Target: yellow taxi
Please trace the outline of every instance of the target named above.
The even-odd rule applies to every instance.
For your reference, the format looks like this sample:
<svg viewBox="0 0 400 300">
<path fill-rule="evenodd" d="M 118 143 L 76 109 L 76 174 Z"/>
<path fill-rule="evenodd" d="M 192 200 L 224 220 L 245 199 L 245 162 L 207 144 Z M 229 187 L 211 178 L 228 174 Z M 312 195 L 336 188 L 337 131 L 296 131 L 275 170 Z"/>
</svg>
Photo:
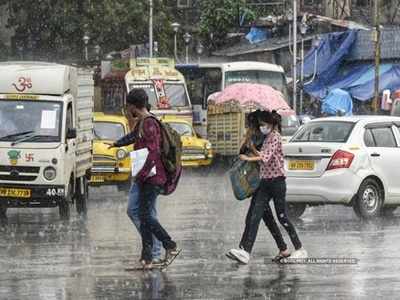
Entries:
<svg viewBox="0 0 400 300">
<path fill-rule="evenodd" d="M 181 137 L 182 145 L 182 165 L 185 167 L 194 167 L 207 166 L 212 164 L 213 156 L 213 152 L 211 147 L 211 143 L 207 140 L 198 137 L 193 128 L 191 124 L 186 120 L 171 116 L 164 116 L 161 121 L 170 125 L 173 129 L 177 131 Z"/>
<path fill-rule="evenodd" d="M 94 113 L 94 129 L 93 158 L 93 166 L 91 170 L 91 176 L 90 185 L 117 185 L 118 189 L 125 190 L 129 188 L 131 179 L 131 167 L 130 152 L 134 150 L 132 145 L 119 148 L 113 148 L 109 149 L 109 144 L 114 142 L 124 136 L 129 132 L 129 124 L 126 117 L 118 115 L 109 115 L 102 113 Z"/>
</svg>

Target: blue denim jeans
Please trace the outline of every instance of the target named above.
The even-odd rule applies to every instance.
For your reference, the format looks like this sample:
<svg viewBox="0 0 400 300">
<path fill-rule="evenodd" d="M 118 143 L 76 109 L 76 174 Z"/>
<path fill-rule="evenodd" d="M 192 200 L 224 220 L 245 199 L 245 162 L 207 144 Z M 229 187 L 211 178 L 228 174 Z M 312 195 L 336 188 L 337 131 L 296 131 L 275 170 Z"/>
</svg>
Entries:
<svg viewBox="0 0 400 300">
<path fill-rule="evenodd" d="M 134 182 L 129 192 L 128 201 L 128 206 L 127 213 L 129 217 L 135 226 L 140 235 L 141 232 L 140 225 L 141 227 L 139 205 L 140 207 L 139 197 L 140 193 L 139 186 Z M 153 242 L 152 253 L 153 259 L 159 259 L 161 256 L 161 250 L 162 244 L 153 234 Z M 151 209 L 151 213 L 152 217 L 157 218 L 156 199 L 153 200 L 154 204 Z"/>
</svg>

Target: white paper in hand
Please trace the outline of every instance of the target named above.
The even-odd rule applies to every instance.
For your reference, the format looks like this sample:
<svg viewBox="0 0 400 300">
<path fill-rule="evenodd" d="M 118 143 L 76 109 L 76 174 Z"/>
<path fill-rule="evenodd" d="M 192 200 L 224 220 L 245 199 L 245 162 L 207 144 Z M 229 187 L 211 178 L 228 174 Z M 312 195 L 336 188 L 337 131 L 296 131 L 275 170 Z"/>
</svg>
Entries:
<svg viewBox="0 0 400 300">
<path fill-rule="evenodd" d="M 138 175 L 138 174 L 143 168 L 147 159 L 149 152 L 147 148 L 143 148 L 143 149 L 136 150 L 131 152 L 130 154 L 132 166 L 132 176 L 135 177 Z"/>
</svg>

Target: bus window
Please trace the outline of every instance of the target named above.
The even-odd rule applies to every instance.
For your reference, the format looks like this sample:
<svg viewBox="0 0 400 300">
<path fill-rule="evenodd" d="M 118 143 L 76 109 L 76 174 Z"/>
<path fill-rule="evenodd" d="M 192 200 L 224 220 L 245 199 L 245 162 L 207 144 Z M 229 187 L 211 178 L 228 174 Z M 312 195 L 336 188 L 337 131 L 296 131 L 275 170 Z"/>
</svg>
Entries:
<svg viewBox="0 0 400 300">
<path fill-rule="evenodd" d="M 276 72 L 255 70 L 245 70 L 243 71 L 230 71 L 226 72 L 225 77 L 225 87 L 235 83 L 253 83 L 266 84 L 282 92 L 285 86 L 284 82 L 284 78 L 280 72 Z"/>
<path fill-rule="evenodd" d="M 189 103 L 185 88 L 183 84 L 178 84 L 164 83 L 164 87 L 166 95 L 169 100 L 171 107 L 182 107 L 189 106 Z"/>
</svg>

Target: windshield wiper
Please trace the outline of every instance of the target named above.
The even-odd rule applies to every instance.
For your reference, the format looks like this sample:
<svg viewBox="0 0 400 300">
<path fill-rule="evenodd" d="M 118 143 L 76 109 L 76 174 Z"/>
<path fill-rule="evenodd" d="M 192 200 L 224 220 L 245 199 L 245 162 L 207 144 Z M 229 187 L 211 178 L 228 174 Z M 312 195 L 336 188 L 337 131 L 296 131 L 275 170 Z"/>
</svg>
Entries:
<svg viewBox="0 0 400 300">
<path fill-rule="evenodd" d="M 0 140 L 6 139 L 14 137 L 16 137 L 24 135 L 33 133 L 35 131 L 23 131 L 25 132 L 21 132 L 13 134 L 8 135 L 1 137 L 0 136 Z"/>
<path fill-rule="evenodd" d="M 12 143 L 11 146 L 13 146 L 22 142 L 25 142 L 33 140 L 39 138 L 43 138 L 52 139 L 57 138 L 57 136 L 49 135 L 39 135 L 35 134 L 27 137 L 25 137 Z M 49 142 L 51 142 L 50 140 Z"/>
<path fill-rule="evenodd" d="M 37 137 L 40 135 L 35 135 L 37 134 L 32 131 L 31 133 L 34 133 L 28 136 L 22 137 L 22 138 L 11 143 L 11 146 L 14 146 L 22 142 L 28 141 L 29 140 L 35 137 Z"/>
</svg>

